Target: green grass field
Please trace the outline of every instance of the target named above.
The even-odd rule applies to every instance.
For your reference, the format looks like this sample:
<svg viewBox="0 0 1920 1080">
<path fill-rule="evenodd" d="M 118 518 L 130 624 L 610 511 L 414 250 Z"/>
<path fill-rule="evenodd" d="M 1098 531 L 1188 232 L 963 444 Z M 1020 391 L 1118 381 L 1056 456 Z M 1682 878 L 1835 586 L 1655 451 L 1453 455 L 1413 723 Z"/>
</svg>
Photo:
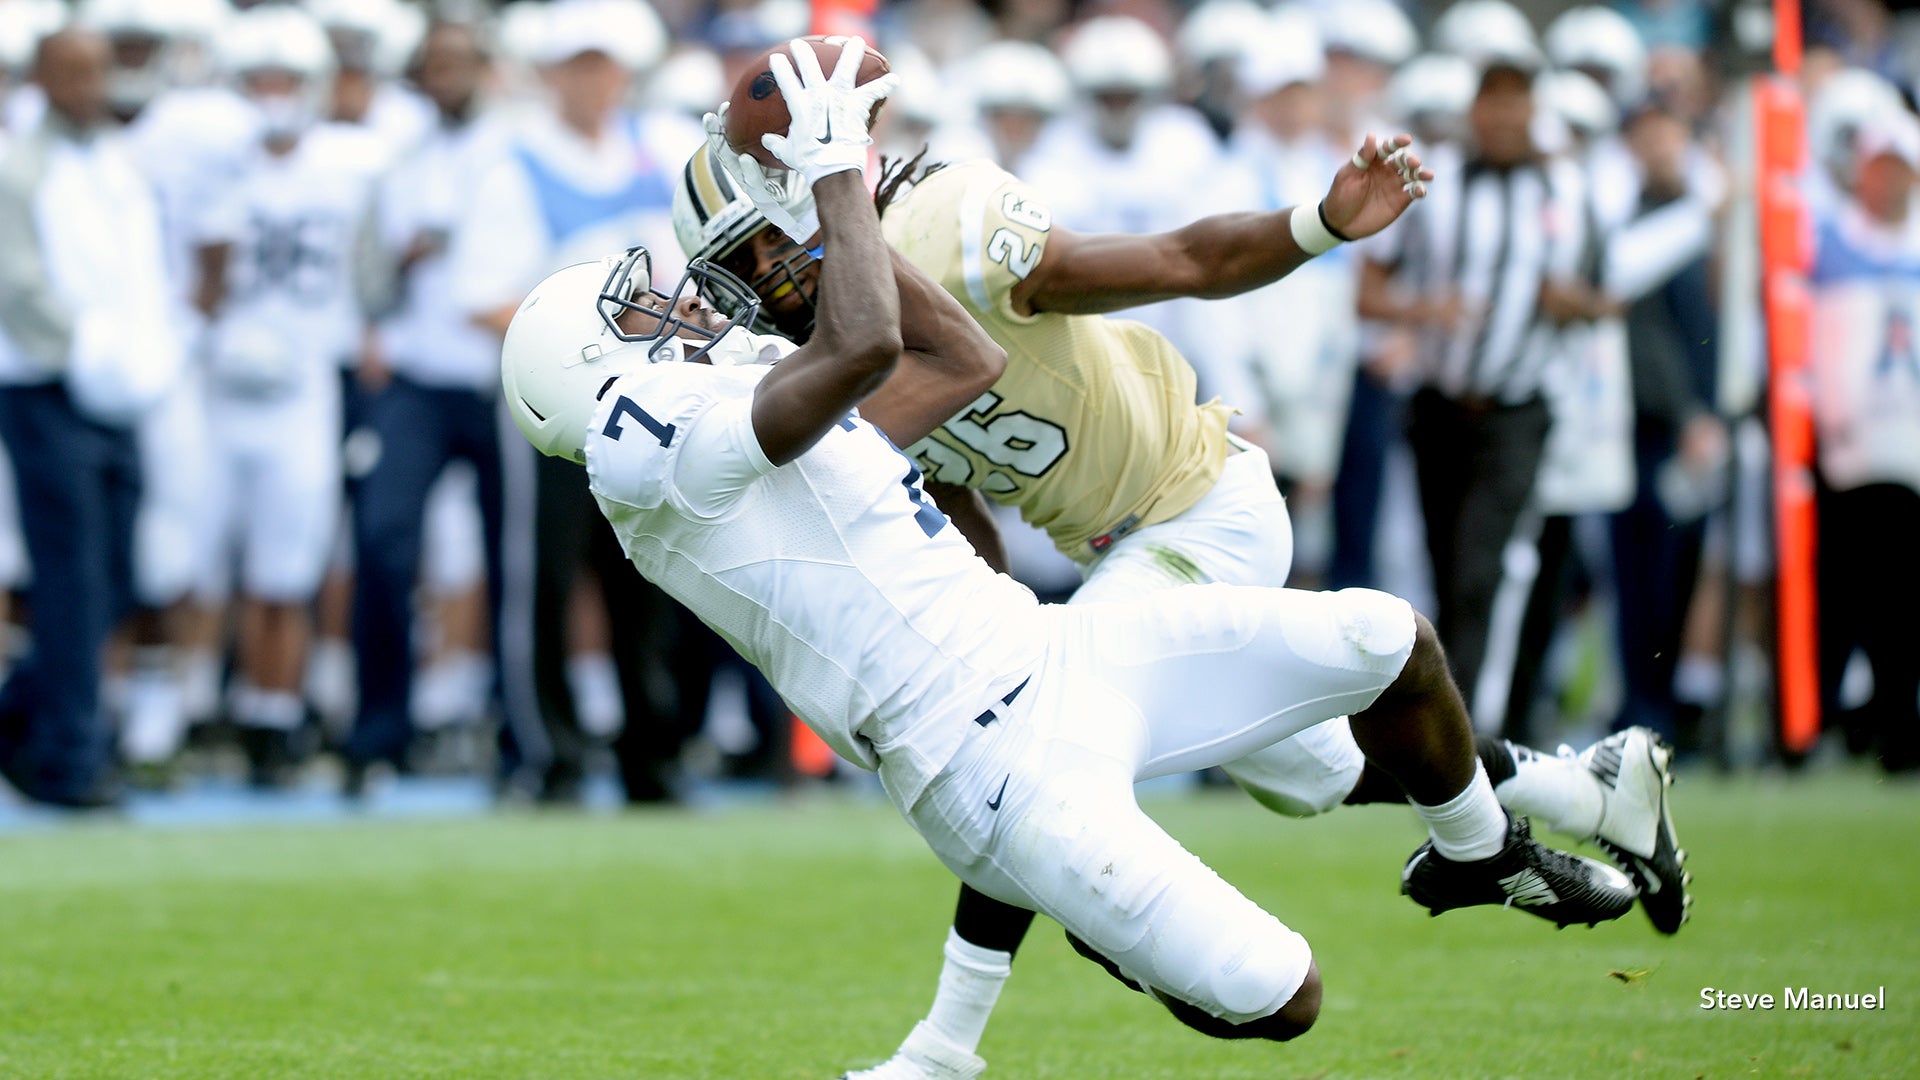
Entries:
<svg viewBox="0 0 1920 1080">
<path fill-rule="evenodd" d="M 613 817 L 517 815 L 453 822 L 172 830 L 91 825 L 0 838 L 0 1077 L 615 1077 L 821 1080 L 885 1056 L 926 1007 L 953 883 L 889 807 L 816 798 L 793 806 Z M 1431 919 L 1397 894 L 1397 869 L 1420 836 L 1411 816 L 1387 807 L 1345 811 L 1310 823 L 1277 820 L 1228 792 L 1148 804 L 1192 849 L 1313 941 L 1328 992 L 1318 1028 L 1293 1045 L 1217 1043 L 1190 1032 L 1068 951 L 1057 928 L 1043 920 L 1026 946 L 982 1049 L 996 1078 L 1915 1076 L 1920 1073 L 1920 790 L 1852 772 L 1793 781 L 1685 779 L 1675 796 L 1696 879 L 1696 919 L 1675 939 L 1658 938 L 1637 911 L 1618 924 L 1560 932 L 1529 916 L 1483 908 Z M 1697 1008 L 1703 985 L 1756 993 L 1804 984 L 1828 991 L 1888 990 L 1889 1010 L 1863 1013 L 1706 1013 Z"/>
</svg>

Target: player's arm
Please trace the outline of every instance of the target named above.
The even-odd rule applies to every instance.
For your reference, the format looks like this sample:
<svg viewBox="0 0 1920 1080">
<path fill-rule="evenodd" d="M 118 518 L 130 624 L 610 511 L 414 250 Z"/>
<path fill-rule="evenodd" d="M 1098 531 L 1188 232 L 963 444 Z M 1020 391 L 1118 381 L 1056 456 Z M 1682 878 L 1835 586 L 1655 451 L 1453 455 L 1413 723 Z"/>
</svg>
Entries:
<svg viewBox="0 0 1920 1080">
<path fill-rule="evenodd" d="M 1008 573 L 1008 560 L 1003 538 L 997 523 L 993 519 L 985 496 L 977 489 L 925 479 L 923 483 L 924 490 L 967 540 L 981 558 L 996 572 Z"/>
<path fill-rule="evenodd" d="M 1180 297 L 1225 298 L 1274 282 L 1337 242 L 1374 235 L 1399 217 L 1433 177 L 1410 151 L 1411 137 L 1403 135 L 1380 141 L 1370 135 L 1356 156 L 1338 170 L 1328 193 L 1319 204 L 1266 212 L 1247 212 L 1213 215 L 1173 231 L 1144 235 L 1078 235 L 1056 226 L 1036 266 L 1011 297 L 1018 312 L 1102 313 Z"/>
<path fill-rule="evenodd" d="M 758 383 L 751 411 L 752 429 L 768 461 L 777 466 L 797 458 L 882 384 L 898 360 L 902 345 L 899 297 L 891 259 L 863 175 L 870 140 L 865 123 L 873 105 L 891 89 L 890 76 L 856 87 L 853 81 L 863 51 L 845 47 L 831 79 L 823 75 L 812 47 L 796 42 L 791 63 L 783 53 L 773 56 L 771 68 L 792 115 L 787 136 L 763 135 L 765 146 L 809 182 L 819 214 L 822 241 L 835 255 L 822 261 L 816 324 L 810 341 L 778 364 Z"/>
<path fill-rule="evenodd" d="M 884 432 L 897 447 L 909 447 L 950 419 L 997 382 L 1006 367 L 1006 354 L 950 294 L 895 250 L 889 249 L 900 306 L 903 350 L 900 361 L 887 381 L 860 405 L 861 416 Z"/>
<path fill-rule="evenodd" d="M 813 186 L 824 243 L 834 248 L 834 258 L 822 260 L 816 326 L 810 341 L 778 364 L 758 385 L 752 409 L 753 429 L 769 461 L 779 466 L 799 456 L 882 384 L 893 369 L 902 349 L 898 302 L 886 246 L 859 171 L 851 170 L 825 176 Z"/>
</svg>

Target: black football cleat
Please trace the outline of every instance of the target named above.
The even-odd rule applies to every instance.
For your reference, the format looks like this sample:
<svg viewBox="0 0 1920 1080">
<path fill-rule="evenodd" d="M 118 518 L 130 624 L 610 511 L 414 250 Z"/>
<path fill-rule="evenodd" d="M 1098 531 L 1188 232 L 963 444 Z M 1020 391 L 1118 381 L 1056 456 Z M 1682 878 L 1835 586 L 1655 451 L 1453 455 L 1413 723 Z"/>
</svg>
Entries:
<svg viewBox="0 0 1920 1080">
<path fill-rule="evenodd" d="M 1482 861 L 1454 862 L 1437 853 L 1430 841 L 1415 851 L 1403 870 L 1401 891 L 1435 915 L 1457 908 L 1485 905 L 1516 907 L 1565 927 L 1577 923 L 1593 924 L 1620 918 L 1632 907 L 1638 890 L 1623 872 L 1602 862 L 1562 852 L 1533 840 L 1526 818 L 1510 817 L 1507 843 L 1497 855 Z"/>
</svg>

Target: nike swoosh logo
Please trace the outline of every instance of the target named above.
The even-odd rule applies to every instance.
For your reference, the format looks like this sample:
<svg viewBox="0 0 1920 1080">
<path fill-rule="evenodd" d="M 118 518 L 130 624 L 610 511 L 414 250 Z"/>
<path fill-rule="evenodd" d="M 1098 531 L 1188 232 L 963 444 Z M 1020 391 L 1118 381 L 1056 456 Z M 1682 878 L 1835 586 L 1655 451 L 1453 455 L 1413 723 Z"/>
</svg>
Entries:
<svg viewBox="0 0 1920 1080">
<path fill-rule="evenodd" d="M 1640 870 L 1644 883 L 1642 887 L 1643 891 L 1649 895 L 1654 895 L 1660 893 L 1662 886 L 1661 877 L 1647 860 L 1634 855 L 1634 860 Z"/>
<path fill-rule="evenodd" d="M 1403 880 L 1410 880 L 1417 867 L 1422 864 L 1430 853 L 1430 849 L 1423 849 L 1415 854 L 1406 866 L 1403 872 Z"/>
<path fill-rule="evenodd" d="M 817 141 L 822 144 L 826 144 L 830 142 L 832 138 L 831 116 L 825 118 L 825 134 L 817 137 Z"/>
<path fill-rule="evenodd" d="M 994 797 L 987 801 L 987 806 L 990 811 L 997 811 L 1002 803 L 1007 784 L 1010 779 L 1010 774 L 1003 780 L 1002 784 Z"/>
</svg>

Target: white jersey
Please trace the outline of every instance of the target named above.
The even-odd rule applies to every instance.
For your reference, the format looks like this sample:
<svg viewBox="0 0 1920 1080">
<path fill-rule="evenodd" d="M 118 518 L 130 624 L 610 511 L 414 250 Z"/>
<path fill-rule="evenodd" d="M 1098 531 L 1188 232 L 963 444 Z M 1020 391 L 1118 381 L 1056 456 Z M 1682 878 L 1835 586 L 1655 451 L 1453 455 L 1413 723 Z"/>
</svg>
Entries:
<svg viewBox="0 0 1920 1080">
<path fill-rule="evenodd" d="M 1842 491 L 1873 483 L 1898 483 L 1920 491 L 1920 288 L 1920 243 L 1910 231 L 1873 222 L 1852 202 L 1820 223 L 1813 279 L 1813 396 L 1820 437 L 1820 468 L 1829 485 Z"/>
<path fill-rule="evenodd" d="M 196 271 L 195 249 L 219 211 L 218 200 L 210 200 L 207 194 L 228 184 L 255 141 L 257 118 L 245 100 L 228 89 L 208 87 L 168 91 L 145 107 L 126 132 L 137 165 L 148 178 L 159 202 L 168 261 L 183 316 L 189 313 Z"/>
<path fill-rule="evenodd" d="M 318 381 L 337 381 L 337 367 L 356 351 L 361 324 L 352 271 L 355 242 L 369 203 L 370 177 L 359 141 L 323 127 L 307 134 L 285 157 L 257 151 L 237 177 L 226 204 L 228 217 L 214 228 L 211 240 L 227 240 L 232 245 L 227 264 L 227 296 L 208 341 L 209 386 L 217 396 L 264 401 L 305 396 Z"/>
<path fill-rule="evenodd" d="M 797 714 L 843 757 L 879 773 L 889 795 L 904 812 L 954 754 L 977 718 L 1022 684 L 1045 659 L 1045 630 L 1029 590 L 988 568 L 921 490 L 918 471 L 877 429 L 851 414 L 796 460 L 777 468 L 768 462 L 751 427 L 754 390 L 771 367 L 660 363 L 622 377 L 604 395 L 589 428 L 585 455 L 595 498 L 636 567 L 715 630 L 762 672 Z"/>
</svg>

